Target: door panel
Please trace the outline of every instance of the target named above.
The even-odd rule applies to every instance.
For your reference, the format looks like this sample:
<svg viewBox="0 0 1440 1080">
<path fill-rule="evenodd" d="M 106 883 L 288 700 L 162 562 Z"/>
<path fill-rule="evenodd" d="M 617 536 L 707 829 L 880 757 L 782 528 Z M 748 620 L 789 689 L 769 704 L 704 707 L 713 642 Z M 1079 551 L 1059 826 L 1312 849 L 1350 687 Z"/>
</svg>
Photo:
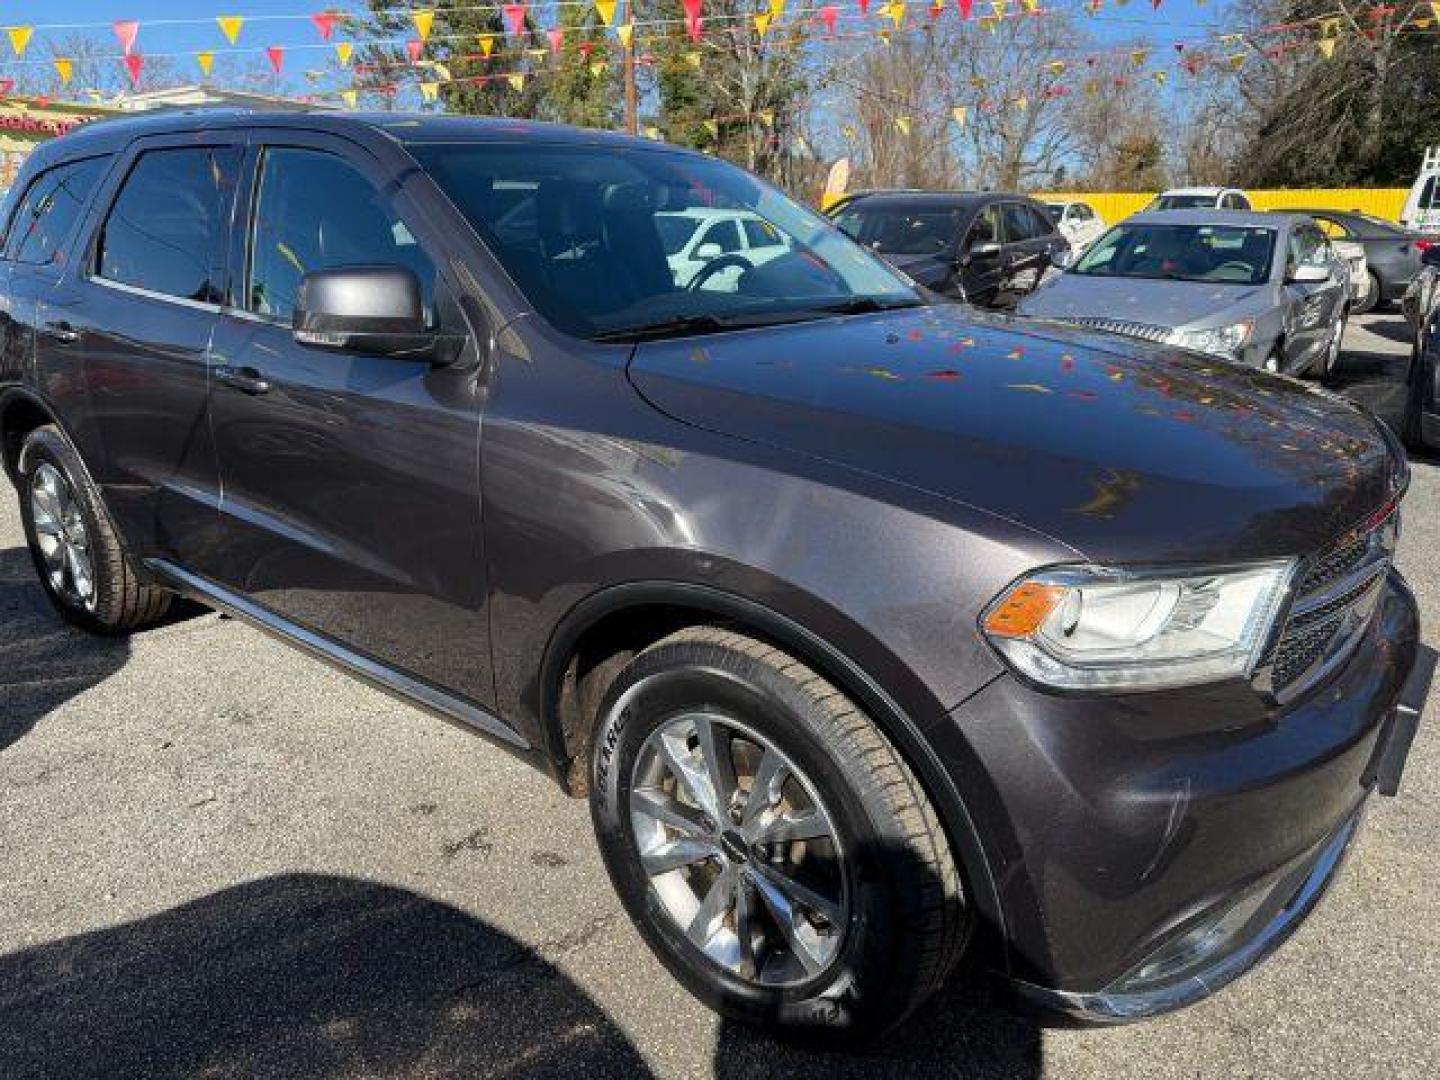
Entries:
<svg viewBox="0 0 1440 1080">
<path fill-rule="evenodd" d="M 252 310 L 223 313 L 212 350 L 217 377 L 211 407 L 224 485 L 220 511 L 227 542 L 199 570 L 289 620 L 364 654 L 482 704 L 493 700 L 479 486 L 479 435 L 484 386 L 474 363 L 437 370 L 426 363 L 327 350 L 298 344 L 287 326 L 302 271 L 365 263 L 404 264 L 417 272 L 435 298 L 437 325 L 464 333 L 465 322 L 416 237 L 425 233 L 383 196 L 376 164 L 343 143 L 316 136 L 297 146 L 267 146 L 255 156 L 251 269 L 240 292 Z"/>
<path fill-rule="evenodd" d="M 989 204 L 978 211 L 961 246 L 961 257 L 964 261 L 961 277 L 967 298 L 976 305 L 994 305 L 999 298 L 1004 276 L 1004 233 L 999 204 Z M 978 258 L 968 254 L 975 244 L 992 242 L 1002 244 L 1000 253 L 990 258 Z"/>
</svg>

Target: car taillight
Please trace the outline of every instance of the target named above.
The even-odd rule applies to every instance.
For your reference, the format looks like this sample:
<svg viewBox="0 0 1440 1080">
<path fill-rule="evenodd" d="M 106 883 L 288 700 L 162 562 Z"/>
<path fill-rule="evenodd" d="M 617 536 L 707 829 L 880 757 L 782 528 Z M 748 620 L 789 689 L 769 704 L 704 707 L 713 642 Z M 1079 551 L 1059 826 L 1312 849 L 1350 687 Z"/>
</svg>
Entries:
<svg viewBox="0 0 1440 1080">
<path fill-rule="evenodd" d="M 1414 246 L 1417 252 L 1422 254 L 1430 248 L 1440 245 L 1440 240 L 1428 239 L 1419 239 L 1414 242 Z"/>
</svg>

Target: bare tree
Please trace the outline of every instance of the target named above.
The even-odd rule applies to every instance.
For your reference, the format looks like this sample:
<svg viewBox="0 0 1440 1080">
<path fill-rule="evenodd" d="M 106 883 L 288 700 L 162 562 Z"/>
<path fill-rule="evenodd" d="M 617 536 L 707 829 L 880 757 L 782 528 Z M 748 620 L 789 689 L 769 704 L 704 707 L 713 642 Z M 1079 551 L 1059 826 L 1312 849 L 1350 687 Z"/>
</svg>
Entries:
<svg viewBox="0 0 1440 1080">
<path fill-rule="evenodd" d="M 15 69 L 16 93 L 27 95 L 84 100 L 88 98 L 103 101 L 137 89 L 144 92 L 176 83 L 176 67 L 170 57 L 144 57 L 138 85 L 132 84 L 130 73 L 117 53 L 113 41 L 77 33 L 45 42 L 48 55 L 44 63 L 29 63 Z M 58 59 L 69 60 L 71 77 L 65 82 L 53 62 Z M 38 61 L 37 50 L 32 50 L 31 57 Z"/>
</svg>

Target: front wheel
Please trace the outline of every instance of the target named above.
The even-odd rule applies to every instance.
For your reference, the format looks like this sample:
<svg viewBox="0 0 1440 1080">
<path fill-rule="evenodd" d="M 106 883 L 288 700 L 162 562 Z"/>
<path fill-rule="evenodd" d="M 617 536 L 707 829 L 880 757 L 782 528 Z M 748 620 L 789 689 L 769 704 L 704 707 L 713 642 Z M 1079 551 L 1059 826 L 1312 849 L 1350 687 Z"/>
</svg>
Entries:
<svg viewBox="0 0 1440 1080">
<path fill-rule="evenodd" d="M 1365 314 L 1371 312 L 1379 305 L 1381 296 L 1381 283 L 1376 273 L 1372 270 L 1367 272 L 1368 278 L 1368 289 L 1352 304 L 1352 309 L 1355 314 Z"/>
<path fill-rule="evenodd" d="M 1428 442 L 1425 437 L 1423 421 L 1423 394 L 1426 376 L 1423 352 L 1418 345 L 1412 347 L 1412 355 L 1407 383 L 1406 399 L 1402 425 L 1402 438 L 1408 449 L 1418 453 L 1426 453 L 1440 448 Z"/>
<path fill-rule="evenodd" d="M 738 633 L 695 627 L 673 635 L 634 657 L 608 692 L 595 739 L 591 801 L 595 827 L 612 881 L 633 920 L 661 960 L 692 993 L 727 1017 L 792 1032 L 823 1031 L 858 1037 L 878 1033 L 897 1023 L 939 986 L 961 955 L 971 927 L 958 873 L 945 833 L 917 778 L 875 725 L 832 685 L 780 650 Z"/>
</svg>

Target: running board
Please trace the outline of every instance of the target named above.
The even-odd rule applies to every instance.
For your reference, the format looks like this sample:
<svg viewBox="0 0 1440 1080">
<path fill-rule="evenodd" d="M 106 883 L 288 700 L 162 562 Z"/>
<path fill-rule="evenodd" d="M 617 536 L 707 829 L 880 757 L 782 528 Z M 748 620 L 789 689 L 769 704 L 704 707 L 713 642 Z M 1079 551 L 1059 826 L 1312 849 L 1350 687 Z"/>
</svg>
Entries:
<svg viewBox="0 0 1440 1080">
<path fill-rule="evenodd" d="M 222 611 L 336 667 L 378 689 L 469 730 L 480 733 L 521 750 L 531 750 L 530 744 L 509 726 L 476 705 L 346 647 L 318 633 L 290 621 L 244 597 L 162 559 L 145 559 L 145 567 L 157 576 L 164 585 L 201 604 Z"/>
</svg>

